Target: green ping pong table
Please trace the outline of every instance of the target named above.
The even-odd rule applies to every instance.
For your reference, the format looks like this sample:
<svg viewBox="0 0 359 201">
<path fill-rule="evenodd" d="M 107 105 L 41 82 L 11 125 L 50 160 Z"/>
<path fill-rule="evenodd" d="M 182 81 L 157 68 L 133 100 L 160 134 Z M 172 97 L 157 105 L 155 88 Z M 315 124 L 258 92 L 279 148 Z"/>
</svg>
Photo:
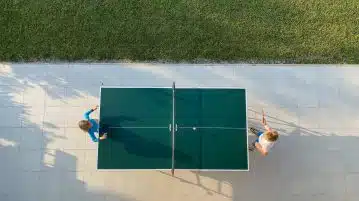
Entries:
<svg viewBox="0 0 359 201">
<path fill-rule="evenodd" d="M 175 169 L 197 170 L 248 171 L 248 147 L 246 90 L 237 88 L 176 88 L 174 82 L 172 87 L 165 88 L 149 87 L 145 88 L 119 87 L 100 87 L 100 134 L 107 133 L 108 138 L 99 142 L 98 153 L 98 169 L 131 170 L 142 170 L 146 169 L 157 170 L 172 170 L 172 175 Z"/>
</svg>

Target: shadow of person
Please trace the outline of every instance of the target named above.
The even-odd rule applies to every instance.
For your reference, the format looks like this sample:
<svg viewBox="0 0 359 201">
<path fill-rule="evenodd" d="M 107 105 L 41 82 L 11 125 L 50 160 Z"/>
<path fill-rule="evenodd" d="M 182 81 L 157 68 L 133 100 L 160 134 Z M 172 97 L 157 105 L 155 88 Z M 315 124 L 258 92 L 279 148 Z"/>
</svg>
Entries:
<svg viewBox="0 0 359 201">
<path fill-rule="evenodd" d="M 110 166 L 115 169 L 119 168 L 124 169 L 167 169 L 171 168 L 172 158 L 172 147 L 171 134 L 167 128 L 145 127 L 122 127 L 122 123 L 130 121 L 138 123 L 136 118 L 120 115 L 116 117 L 106 118 L 104 122 L 116 122 L 116 127 L 112 127 L 112 124 L 100 124 L 100 131 L 102 136 L 106 132 L 108 135 L 108 139 L 100 142 L 99 149 L 100 156 L 102 155 L 100 163 Z M 174 153 L 177 159 L 184 163 L 193 164 L 194 160 L 192 156 L 180 150 L 174 150 Z M 115 149 L 116 155 L 112 154 Z"/>
<path fill-rule="evenodd" d="M 163 128 L 154 129 L 154 128 L 145 129 L 139 128 L 135 129 L 117 128 L 111 128 L 109 133 L 112 141 L 111 146 L 113 147 L 117 145 L 118 151 L 122 150 L 127 152 L 123 154 L 127 154 L 134 155 L 151 159 L 152 158 L 160 158 L 167 159 L 171 160 L 172 156 L 171 135 L 168 134 L 168 130 Z M 193 157 L 179 150 L 175 150 L 174 153 L 177 159 L 184 162 L 193 163 Z"/>
</svg>

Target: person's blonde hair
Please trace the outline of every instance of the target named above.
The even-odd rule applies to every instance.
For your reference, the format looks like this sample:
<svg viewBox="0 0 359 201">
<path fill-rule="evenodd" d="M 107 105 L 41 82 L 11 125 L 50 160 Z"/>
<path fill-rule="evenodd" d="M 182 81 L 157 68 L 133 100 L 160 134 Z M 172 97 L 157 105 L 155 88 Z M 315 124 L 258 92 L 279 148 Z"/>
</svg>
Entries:
<svg viewBox="0 0 359 201">
<path fill-rule="evenodd" d="M 90 128 L 91 127 L 89 121 L 85 120 L 81 120 L 81 122 L 80 120 L 78 124 L 80 128 L 80 129 L 86 132 L 88 132 L 88 131 Z"/>
<path fill-rule="evenodd" d="M 278 140 L 279 136 L 278 132 L 276 131 L 269 131 L 264 134 L 266 135 L 264 135 L 267 140 L 273 142 Z"/>
</svg>

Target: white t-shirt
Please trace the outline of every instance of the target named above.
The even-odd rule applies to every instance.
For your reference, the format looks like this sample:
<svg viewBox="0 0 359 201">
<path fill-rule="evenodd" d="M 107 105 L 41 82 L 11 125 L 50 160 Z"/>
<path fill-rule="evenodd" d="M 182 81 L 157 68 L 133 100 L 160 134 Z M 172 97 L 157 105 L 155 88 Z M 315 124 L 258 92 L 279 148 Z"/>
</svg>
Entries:
<svg viewBox="0 0 359 201">
<path fill-rule="evenodd" d="M 266 140 L 263 133 L 261 136 L 260 134 L 258 141 L 259 143 L 265 151 L 269 152 L 272 147 L 274 146 L 275 142 L 268 141 L 267 138 Z"/>
</svg>

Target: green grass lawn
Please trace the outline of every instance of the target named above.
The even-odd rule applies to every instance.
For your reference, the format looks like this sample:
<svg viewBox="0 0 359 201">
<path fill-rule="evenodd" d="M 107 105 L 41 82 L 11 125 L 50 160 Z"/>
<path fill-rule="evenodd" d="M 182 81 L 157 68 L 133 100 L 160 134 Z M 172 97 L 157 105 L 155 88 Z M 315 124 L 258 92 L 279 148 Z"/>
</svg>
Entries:
<svg viewBox="0 0 359 201">
<path fill-rule="evenodd" d="M 154 61 L 187 61 L 187 62 L 208 60 L 215 61 L 235 61 L 265 63 L 277 61 L 291 63 L 359 63 L 359 2 L 355 0 L 222 0 L 218 1 L 198 0 L 0 0 L 0 60 L 11 61 L 66 60 L 70 61 L 81 60 L 99 60 L 106 61 L 111 60 Z"/>
</svg>

